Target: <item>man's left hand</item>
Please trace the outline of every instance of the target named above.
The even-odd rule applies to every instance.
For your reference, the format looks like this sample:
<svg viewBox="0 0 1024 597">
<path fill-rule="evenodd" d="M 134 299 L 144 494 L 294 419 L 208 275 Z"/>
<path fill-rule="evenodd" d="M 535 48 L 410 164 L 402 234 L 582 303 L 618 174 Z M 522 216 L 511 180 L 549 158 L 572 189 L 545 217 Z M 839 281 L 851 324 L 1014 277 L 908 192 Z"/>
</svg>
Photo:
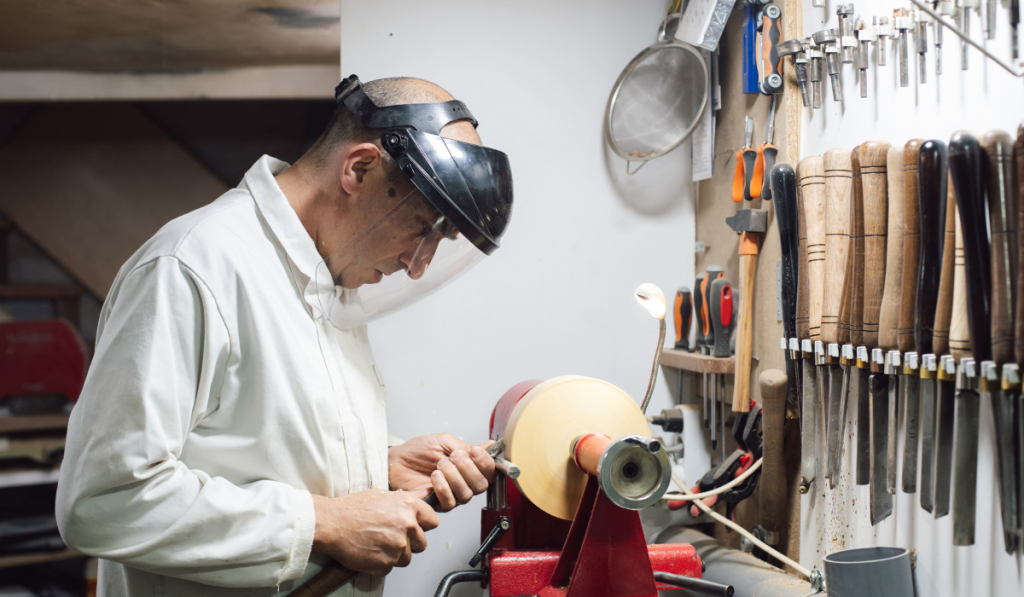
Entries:
<svg viewBox="0 0 1024 597">
<path fill-rule="evenodd" d="M 432 488 L 438 499 L 440 511 L 445 512 L 469 501 L 472 497 L 485 491 L 494 475 L 494 461 L 485 451 L 493 442 L 488 442 L 479 446 L 469 444 L 449 433 L 419 436 L 401 445 L 390 448 L 388 452 L 389 482 L 392 490 L 421 491 L 425 493 Z"/>
</svg>

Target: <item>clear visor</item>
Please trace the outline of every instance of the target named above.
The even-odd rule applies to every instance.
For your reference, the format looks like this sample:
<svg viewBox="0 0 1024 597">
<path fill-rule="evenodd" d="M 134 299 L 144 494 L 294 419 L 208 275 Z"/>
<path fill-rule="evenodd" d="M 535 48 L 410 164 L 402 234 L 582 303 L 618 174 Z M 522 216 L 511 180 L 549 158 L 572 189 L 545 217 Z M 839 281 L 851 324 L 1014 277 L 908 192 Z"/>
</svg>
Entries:
<svg viewBox="0 0 1024 597">
<path fill-rule="evenodd" d="M 321 308 L 335 327 L 345 330 L 361 326 L 411 304 L 443 287 L 477 264 L 486 255 L 443 216 L 416 190 L 399 200 L 380 217 L 320 263 L 314 273 Z"/>
</svg>

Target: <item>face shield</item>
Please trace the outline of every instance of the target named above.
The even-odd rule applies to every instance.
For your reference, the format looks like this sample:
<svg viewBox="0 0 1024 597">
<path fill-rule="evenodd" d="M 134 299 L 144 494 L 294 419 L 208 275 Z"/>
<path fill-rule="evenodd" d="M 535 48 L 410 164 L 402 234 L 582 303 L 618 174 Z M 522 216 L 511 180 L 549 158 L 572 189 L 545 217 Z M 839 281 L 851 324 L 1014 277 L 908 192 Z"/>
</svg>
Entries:
<svg viewBox="0 0 1024 597">
<path fill-rule="evenodd" d="M 344 80 L 336 92 L 338 101 L 370 129 L 382 129 L 381 144 L 401 172 L 400 176 L 412 183 L 412 190 L 403 196 L 381 198 L 363 231 L 350 231 L 342 246 L 320 263 L 315 274 L 321 306 L 332 323 L 341 330 L 358 327 L 419 300 L 450 283 L 496 250 L 510 218 L 512 205 L 512 180 L 507 156 L 501 151 L 438 136 L 441 129 L 448 123 L 463 119 L 477 124 L 464 104 L 455 100 L 443 103 L 401 105 L 379 108 L 367 97 L 355 75 Z"/>
</svg>

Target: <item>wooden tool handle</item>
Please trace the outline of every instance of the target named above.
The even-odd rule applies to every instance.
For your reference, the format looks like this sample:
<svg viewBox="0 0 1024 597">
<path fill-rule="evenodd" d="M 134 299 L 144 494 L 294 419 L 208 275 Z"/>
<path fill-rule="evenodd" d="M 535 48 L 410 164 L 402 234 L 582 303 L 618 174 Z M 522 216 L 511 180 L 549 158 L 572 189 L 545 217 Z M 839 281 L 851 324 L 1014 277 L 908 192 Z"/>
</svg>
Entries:
<svg viewBox="0 0 1024 597">
<path fill-rule="evenodd" d="M 798 221 L 797 188 L 795 172 L 792 166 L 786 163 L 779 163 L 770 170 L 769 177 L 776 214 L 776 221 L 780 239 L 782 259 L 782 309 L 784 333 L 787 339 L 796 337 L 796 305 L 799 245 L 798 238 Z"/>
<path fill-rule="evenodd" d="M 287 597 L 325 597 L 352 579 L 357 573 L 346 568 L 332 559 L 322 570 L 301 586 L 289 593 Z"/>
<path fill-rule="evenodd" d="M 863 192 L 864 263 L 863 268 L 863 345 L 869 349 L 878 348 L 881 308 L 885 285 L 886 265 L 888 200 L 887 157 L 891 144 L 884 141 L 867 141 L 860 146 L 860 167 Z"/>
<path fill-rule="evenodd" d="M 697 351 L 703 353 L 706 346 L 704 329 L 706 318 L 706 313 L 703 302 L 703 296 L 700 290 L 702 286 L 705 274 L 701 273 L 696 277 L 692 297 L 694 314 L 696 318 L 695 333 L 695 343 Z"/>
<path fill-rule="evenodd" d="M 914 328 L 916 305 L 916 297 L 920 250 L 919 239 L 920 223 L 917 169 L 919 149 L 924 140 L 915 139 L 908 142 L 904 147 L 904 220 L 903 265 L 899 323 L 897 335 L 897 343 L 899 352 L 915 351 Z"/>
<path fill-rule="evenodd" d="M 905 207 L 904 192 L 903 147 L 891 147 L 887 153 L 887 178 L 888 210 L 887 243 L 885 281 L 883 296 L 879 319 L 879 347 L 886 351 L 897 349 L 897 331 L 900 315 L 904 253 L 904 215 Z"/>
<path fill-rule="evenodd" d="M 750 402 L 750 383 L 752 348 L 752 325 L 754 294 L 754 286 L 757 264 L 757 254 L 745 254 L 741 252 L 739 260 L 742 295 L 740 299 L 740 309 L 736 340 L 736 356 L 734 381 L 733 412 L 742 413 L 749 412 Z"/>
<path fill-rule="evenodd" d="M 1024 235 L 1024 124 L 1021 124 L 1018 129 L 1015 145 L 1016 167 L 1017 202 L 1019 213 L 1018 232 Z M 1024 276 L 1017 276 L 1017 300 L 1015 322 L 1015 356 L 1018 364 L 1024 365 L 1024 297 Z M 1018 237 L 1019 244 L 1018 264 L 1024 263 L 1024 242 Z"/>
<path fill-rule="evenodd" d="M 863 316 L 864 294 L 863 279 L 864 235 L 863 192 L 859 159 L 860 147 L 855 147 L 851 153 L 852 193 L 850 204 L 850 214 L 851 230 L 846 271 L 843 283 L 843 293 L 841 298 L 838 321 L 837 344 L 852 344 L 858 345 L 862 343 L 863 335 Z"/>
<path fill-rule="evenodd" d="M 947 188 L 945 221 L 940 280 L 936 308 L 933 338 L 934 353 L 938 355 L 950 354 L 949 344 L 953 297 L 954 275 L 955 229 L 955 216 L 956 210 L 955 195 L 950 178 L 947 172 Z"/>
<path fill-rule="evenodd" d="M 1017 280 L 1020 276 L 1017 249 L 1018 233 L 1017 226 L 1018 208 L 1013 186 L 1014 175 L 1013 142 L 1009 134 L 999 130 L 987 132 L 981 144 L 987 158 L 987 191 L 991 240 L 991 323 L 992 358 L 999 366 L 1014 361 L 1014 312 Z"/>
<path fill-rule="evenodd" d="M 967 133 L 955 133 L 950 142 L 949 153 L 949 165 L 955 190 L 962 229 L 967 283 L 967 318 L 971 341 L 972 356 L 979 362 L 991 359 L 990 300 L 990 253 L 988 239 L 988 222 L 985 216 L 985 201 L 983 177 L 984 169 L 984 155 L 976 138 Z"/>
<path fill-rule="evenodd" d="M 919 245 L 920 249 L 914 330 L 916 351 L 920 354 L 933 354 L 933 331 L 941 270 L 942 244 L 945 226 L 944 222 L 948 180 L 946 146 L 942 141 L 930 140 L 921 145 L 918 162 L 918 182 L 920 225 Z"/>
<path fill-rule="evenodd" d="M 759 480 L 760 488 L 759 504 L 761 524 L 765 531 L 779 533 L 786 524 L 787 502 L 785 454 L 784 453 L 785 417 L 788 377 L 781 371 L 774 369 L 767 369 L 759 375 L 760 394 L 762 405 L 763 461 L 763 470 Z"/>
<path fill-rule="evenodd" d="M 809 325 L 810 320 L 809 289 L 809 270 L 807 262 L 807 225 L 805 216 L 803 192 L 802 188 L 798 183 L 797 191 L 798 240 L 797 273 L 796 328 L 797 338 L 806 339 L 810 338 Z"/>
<path fill-rule="evenodd" d="M 826 219 L 826 243 L 825 266 L 821 326 L 821 340 L 828 345 L 838 341 L 838 319 L 845 278 L 849 247 L 851 227 L 850 219 L 852 188 L 852 174 L 851 151 L 843 148 L 833 148 L 824 153 Z"/>
<path fill-rule="evenodd" d="M 824 160 L 819 156 L 811 156 L 800 161 L 797 167 L 797 178 L 803 200 L 802 204 L 806 228 L 807 244 L 809 327 L 809 336 L 812 341 L 820 340 L 820 332 L 824 283 L 825 243 Z"/>
<path fill-rule="evenodd" d="M 951 354 L 958 363 L 963 358 L 971 356 L 970 338 L 967 320 L 967 281 L 961 222 L 958 210 L 955 214 L 954 283 L 953 296 L 951 312 L 951 323 L 949 345 Z"/>
</svg>

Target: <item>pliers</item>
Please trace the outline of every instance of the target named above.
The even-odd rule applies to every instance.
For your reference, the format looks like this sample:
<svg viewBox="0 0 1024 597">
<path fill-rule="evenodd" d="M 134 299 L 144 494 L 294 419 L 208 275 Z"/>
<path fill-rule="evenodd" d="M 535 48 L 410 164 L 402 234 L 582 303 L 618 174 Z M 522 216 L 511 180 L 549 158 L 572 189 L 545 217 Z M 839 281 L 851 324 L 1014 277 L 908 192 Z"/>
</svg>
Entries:
<svg viewBox="0 0 1024 597">
<path fill-rule="evenodd" d="M 737 162 L 732 185 L 732 200 L 737 203 L 744 199 L 748 201 L 752 200 L 751 189 L 752 179 L 758 154 L 752 147 L 753 127 L 753 119 L 748 116 L 745 120 L 745 146 L 736 153 Z"/>
</svg>

